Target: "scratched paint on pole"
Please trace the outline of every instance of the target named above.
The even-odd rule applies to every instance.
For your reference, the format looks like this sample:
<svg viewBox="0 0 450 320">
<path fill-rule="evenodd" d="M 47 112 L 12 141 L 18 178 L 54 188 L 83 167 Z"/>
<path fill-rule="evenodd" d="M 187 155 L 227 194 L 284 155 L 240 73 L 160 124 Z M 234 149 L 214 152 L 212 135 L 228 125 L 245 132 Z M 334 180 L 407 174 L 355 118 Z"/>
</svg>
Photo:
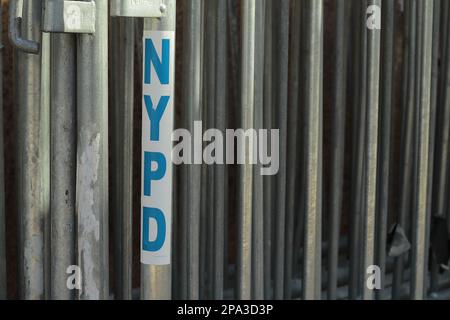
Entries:
<svg viewBox="0 0 450 320">
<path fill-rule="evenodd" d="M 175 31 L 145 31 L 143 39 L 143 92 L 142 101 L 143 105 L 142 116 L 142 185 L 141 208 L 141 263 L 149 265 L 167 265 L 171 262 L 172 188 L 172 139 L 174 107 Z"/>
</svg>

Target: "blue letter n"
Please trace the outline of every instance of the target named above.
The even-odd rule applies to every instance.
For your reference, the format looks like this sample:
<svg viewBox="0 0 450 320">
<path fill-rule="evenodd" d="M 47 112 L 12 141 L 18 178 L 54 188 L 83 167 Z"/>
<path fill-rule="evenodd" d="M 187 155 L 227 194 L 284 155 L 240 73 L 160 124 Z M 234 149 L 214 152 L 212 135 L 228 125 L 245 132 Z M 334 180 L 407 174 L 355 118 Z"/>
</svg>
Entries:
<svg viewBox="0 0 450 320">
<path fill-rule="evenodd" d="M 161 84 L 165 85 L 169 84 L 170 55 L 170 39 L 162 39 L 162 58 L 160 59 L 156 50 L 153 43 L 153 39 L 146 39 L 145 44 L 145 67 L 144 71 L 145 75 L 145 84 L 151 84 L 151 65 L 153 65 L 158 76 L 159 80 Z"/>
</svg>

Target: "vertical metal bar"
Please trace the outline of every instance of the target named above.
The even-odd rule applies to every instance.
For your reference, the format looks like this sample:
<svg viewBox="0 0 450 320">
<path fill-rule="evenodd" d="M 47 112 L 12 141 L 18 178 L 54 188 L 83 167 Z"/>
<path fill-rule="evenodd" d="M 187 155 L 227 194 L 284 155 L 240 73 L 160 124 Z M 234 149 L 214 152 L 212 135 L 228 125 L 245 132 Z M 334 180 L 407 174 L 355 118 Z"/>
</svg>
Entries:
<svg viewBox="0 0 450 320">
<path fill-rule="evenodd" d="M 3 17 L 2 12 L 2 5 L 0 5 L 0 300 L 6 300 L 7 296 L 7 288 L 6 257 L 6 235 L 5 222 L 5 184 L 4 156 L 4 152 L 3 115 L 3 54 L 4 48 L 2 40 L 3 27 L 2 26 Z"/>
<path fill-rule="evenodd" d="M 408 49 L 408 71 L 407 98 L 404 109 L 405 113 L 404 118 L 402 138 L 402 154 L 401 165 L 402 167 L 401 180 L 400 208 L 399 213 L 398 222 L 404 229 L 408 217 L 408 213 L 410 209 L 411 195 L 412 160 L 413 126 L 414 102 L 416 91 L 414 79 L 415 79 L 416 67 L 416 7 L 417 5 L 416 0 L 412 0 L 407 3 L 406 11 L 408 30 L 407 51 Z M 400 256 L 395 259 L 394 276 L 392 292 L 393 299 L 397 299 L 401 296 L 402 290 L 403 276 L 404 256 Z"/>
<path fill-rule="evenodd" d="M 172 265 L 165 265 L 161 266 L 153 265 L 145 265 L 141 264 L 141 299 L 146 300 L 160 300 L 171 299 L 172 295 L 172 274 L 171 276 L 172 269 Z M 176 8 L 177 0 L 167 0 L 165 2 L 166 8 L 164 17 L 157 19 L 144 19 L 144 30 L 153 30 L 176 31 Z M 198 87 L 198 93 L 200 92 Z"/>
<path fill-rule="evenodd" d="M 418 65 L 420 69 L 421 76 L 419 82 L 416 114 L 417 136 L 417 160 L 415 168 L 416 181 L 416 195 L 414 203 L 414 211 L 412 239 L 412 266 L 411 289 L 411 298 L 416 300 L 424 298 L 426 290 L 425 282 L 426 280 L 427 261 L 425 259 L 427 248 L 425 247 L 426 239 L 427 205 L 429 157 L 430 121 L 431 92 L 432 46 L 433 20 L 433 8 L 434 2 L 431 0 L 419 1 L 418 22 L 420 30 L 419 39 L 420 60 Z"/>
<path fill-rule="evenodd" d="M 108 299 L 109 295 L 108 210 L 109 203 L 108 198 L 108 0 L 97 0 L 96 5 L 96 18 L 95 35 L 83 34 L 79 36 L 77 58 L 77 117 L 78 122 L 76 200 L 76 205 L 78 224 L 78 262 L 83 278 L 79 299 Z"/>
<path fill-rule="evenodd" d="M 450 90 L 447 88 L 450 83 L 450 42 L 449 38 L 450 34 L 450 27 L 448 27 L 446 34 L 446 45 L 444 63 L 444 82 L 445 80 L 444 90 L 442 98 L 442 106 L 440 109 L 442 115 L 438 120 L 437 134 L 439 140 L 437 145 L 435 165 L 438 173 L 435 178 L 434 183 L 433 215 L 437 217 L 445 217 L 445 207 L 447 198 L 446 189 L 448 177 L 448 168 L 449 144 L 448 137 L 450 133 Z"/>
<path fill-rule="evenodd" d="M 363 226 L 364 233 L 363 246 L 363 271 L 365 275 L 362 292 L 364 300 L 373 299 L 374 291 L 367 285 L 366 281 L 369 274 L 367 273 L 368 267 L 374 265 L 375 255 L 375 232 L 377 176 L 378 129 L 379 95 L 380 58 L 381 36 L 380 30 L 374 29 L 367 32 L 368 38 L 367 69 L 367 109 L 365 153 L 365 161 L 364 184 L 363 215 L 364 219 Z M 372 0 L 367 3 L 381 8 L 381 0 Z"/>
<path fill-rule="evenodd" d="M 204 1 L 204 28 L 209 31 L 205 33 L 204 40 L 204 64 L 203 68 L 204 80 L 203 84 L 204 88 L 204 102 L 203 104 L 205 129 L 215 128 L 215 115 L 217 108 L 215 103 L 216 89 L 215 81 L 216 79 L 216 56 L 218 52 L 216 48 L 216 41 L 217 37 L 216 33 L 217 19 L 216 11 L 217 5 L 217 1 Z M 202 222 L 200 223 L 205 224 L 205 229 L 200 231 L 206 243 L 206 252 L 202 254 L 206 259 L 206 269 L 201 274 L 201 278 L 205 276 L 207 281 L 206 286 L 207 296 L 211 297 L 215 280 L 214 267 L 215 245 L 214 247 L 215 217 L 215 211 L 213 210 L 215 203 L 214 197 L 215 175 L 214 167 L 210 165 L 202 165 L 203 182 L 202 187 L 202 204 L 204 203 Z"/>
<path fill-rule="evenodd" d="M 386 242 L 389 205 L 389 193 L 391 146 L 391 123 L 393 99 L 394 62 L 395 10 L 395 2 L 391 1 L 384 1 L 382 9 L 384 13 L 382 21 L 382 68 L 381 99 L 380 121 L 379 170 L 379 177 L 377 201 L 377 218 L 376 222 L 377 226 L 376 241 L 376 264 L 380 267 L 381 275 L 381 290 L 376 291 L 377 298 L 381 298 L 383 291 L 385 282 L 386 258 Z"/>
<path fill-rule="evenodd" d="M 332 145 L 331 163 L 332 167 L 331 172 L 331 186 L 329 208 L 330 219 L 329 224 L 328 249 L 328 299 L 333 300 L 337 299 L 337 276 L 338 266 L 340 229 L 342 210 L 342 196 L 343 182 L 344 164 L 346 109 L 347 54 L 347 41 L 348 27 L 346 15 L 347 3 L 345 0 L 340 0 L 335 2 L 337 9 L 336 13 L 334 77 L 333 100 L 334 105 L 333 110 Z"/>
<path fill-rule="evenodd" d="M 285 255 L 286 205 L 287 147 L 288 99 L 289 50 L 289 16 L 290 4 L 288 0 L 282 0 L 277 3 L 273 9 L 274 36 L 273 43 L 275 48 L 274 55 L 275 69 L 274 80 L 274 101 L 277 107 L 275 113 L 276 123 L 279 130 L 279 170 L 275 179 L 276 183 L 275 210 L 275 220 L 274 273 L 274 299 L 283 299 L 284 293 L 284 273 Z"/>
<path fill-rule="evenodd" d="M 264 232 L 263 193 L 263 177 L 261 174 L 262 165 L 259 161 L 253 168 L 253 192 L 252 235 L 252 299 L 261 300 L 264 298 Z M 255 55 L 254 92 L 254 121 L 253 128 L 258 131 L 263 128 L 264 70 L 264 32 L 265 26 L 264 22 L 265 14 L 265 0 L 260 0 L 256 6 L 255 33 L 255 51 L 260 53 Z"/>
<path fill-rule="evenodd" d="M 115 252 L 115 288 L 116 298 L 130 300 L 132 288 L 132 198 L 133 150 L 133 118 L 134 96 L 134 71 L 135 23 L 134 18 L 115 18 L 112 26 L 118 31 L 113 35 L 115 43 L 113 55 L 117 58 L 113 65 L 114 87 L 113 115 L 115 130 L 111 133 L 112 139 L 112 149 L 114 167 L 112 188 L 113 196 L 112 200 L 114 204 L 112 211 L 114 216 Z"/>
<path fill-rule="evenodd" d="M 321 187 L 321 172 L 322 108 L 322 79 L 323 57 L 323 0 L 306 0 L 306 39 L 305 46 L 306 56 L 305 95 L 306 123 L 305 132 L 306 136 L 305 159 L 306 172 L 304 181 L 305 185 L 305 211 L 306 217 L 305 226 L 303 284 L 303 298 L 309 300 L 320 299 L 321 289 Z"/>
<path fill-rule="evenodd" d="M 438 156 L 435 155 L 439 149 L 436 142 L 438 138 L 437 134 L 439 129 L 436 126 L 438 120 L 441 121 L 441 117 L 437 118 L 438 103 L 439 95 L 439 64 L 440 50 L 441 28 L 440 30 L 442 9 L 445 9 L 440 0 L 434 0 L 433 19 L 432 68 L 431 90 L 430 125 L 431 130 L 430 135 L 430 142 L 429 175 L 428 181 L 429 189 L 427 199 L 427 214 L 428 218 L 427 223 L 427 234 L 426 239 L 429 241 L 429 237 L 431 218 L 434 214 L 433 197 L 436 191 L 434 184 L 436 180 L 439 181 L 439 166 L 434 162 L 438 162 Z M 430 291 L 434 292 L 438 290 L 438 269 L 436 261 L 432 258 L 431 263 Z M 429 242 L 424 247 L 429 248 Z M 433 180 L 435 176 L 437 179 Z"/>
<path fill-rule="evenodd" d="M 184 269 L 181 273 L 181 299 L 198 299 L 199 295 L 199 238 L 201 183 L 201 166 L 197 164 L 193 164 L 182 168 L 181 194 L 183 207 L 181 211 L 181 225 L 183 237 L 182 242 L 180 265 Z M 188 131 L 193 132 L 194 122 L 201 120 L 201 57 L 202 45 L 200 38 L 202 31 L 202 0 L 192 0 L 194 1 L 184 2 L 185 8 L 184 33 L 183 37 L 184 43 L 183 65 L 186 69 L 183 73 L 183 87 L 182 98 L 186 110 L 184 123 Z"/>
<path fill-rule="evenodd" d="M 45 243 L 45 219 L 46 213 L 42 203 L 43 197 L 42 182 L 44 178 L 42 163 L 46 150 L 41 150 L 42 134 L 45 129 L 43 125 L 48 122 L 44 118 L 46 112 L 41 104 L 41 54 L 34 55 L 18 52 L 18 75 L 27 75 L 27 77 L 20 77 L 21 81 L 16 84 L 18 89 L 17 94 L 19 113 L 18 129 L 19 133 L 19 184 L 19 192 L 18 199 L 20 234 L 19 248 L 20 265 L 19 274 L 20 284 L 19 288 L 21 298 L 29 300 L 44 299 L 45 263 L 45 255 L 44 251 Z M 41 3 L 36 1 L 26 1 L 23 6 L 22 28 L 21 33 L 27 39 L 41 42 L 41 33 L 40 29 L 41 17 Z"/>
<path fill-rule="evenodd" d="M 272 106 L 273 98 L 272 90 L 273 86 L 273 63 L 273 28 L 272 9 L 274 4 L 272 0 L 266 0 L 265 23 L 264 59 L 264 110 L 263 127 L 268 130 L 272 128 L 273 124 L 272 120 L 273 104 Z M 272 218 L 273 212 L 272 208 L 273 204 L 272 197 L 272 190 L 273 176 L 265 176 L 263 179 L 264 196 L 263 200 L 264 204 L 264 274 L 264 299 L 271 299 L 272 295 L 272 288 L 271 284 L 272 276 L 272 267 L 271 263 L 272 253 Z"/>
<path fill-rule="evenodd" d="M 293 275 L 299 279 L 302 277 L 304 264 L 303 261 L 303 251 L 301 251 L 304 244 L 304 227 L 306 219 L 306 214 L 303 215 L 306 201 L 305 189 L 306 185 L 304 181 L 306 174 L 306 167 L 304 151 L 306 147 L 306 143 L 304 138 L 306 129 L 305 126 L 306 122 L 306 118 L 303 113 L 305 101 L 303 98 L 307 88 L 303 85 L 303 77 L 299 89 L 301 98 L 299 98 L 299 106 L 301 106 L 302 113 L 299 112 L 298 120 L 300 125 L 300 134 L 297 135 L 297 147 L 298 171 L 297 176 L 299 188 L 299 199 L 295 209 L 297 213 L 294 217 L 294 248 L 299 248 L 293 252 Z M 300 35 L 301 39 L 300 66 L 301 75 L 306 74 L 307 67 L 304 61 L 305 61 L 307 54 L 305 42 L 303 39 L 306 39 L 306 16 L 307 12 L 305 2 L 301 2 L 301 26 Z"/>
<path fill-rule="evenodd" d="M 50 125 L 51 136 L 50 157 L 51 171 L 51 208 L 51 298 L 58 300 L 70 300 L 74 298 L 74 291 L 67 288 L 67 276 L 66 271 L 68 267 L 75 264 L 75 240 L 76 236 L 75 221 L 75 205 L 76 165 L 76 130 L 77 126 L 76 119 L 76 39 L 74 35 L 64 34 L 51 34 L 51 41 L 51 117 Z"/>
<path fill-rule="evenodd" d="M 216 49 L 215 100 L 215 125 L 218 130 L 225 133 L 227 116 L 227 104 L 228 90 L 227 85 L 228 79 L 227 56 L 227 4 L 226 0 L 218 0 L 215 14 L 217 15 L 216 26 Z M 214 208 L 215 215 L 214 220 L 214 266 L 213 289 L 213 299 L 223 299 L 224 281 L 224 237 L 227 227 L 224 223 L 225 211 L 225 191 L 228 186 L 225 165 L 217 164 L 214 170 L 215 177 L 214 196 L 215 203 Z"/>
<path fill-rule="evenodd" d="M 238 236 L 237 241 L 238 245 L 237 262 L 237 298 L 247 300 L 251 298 L 252 244 L 252 204 L 253 170 L 250 160 L 252 155 L 253 145 L 249 145 L 245 150 L 244 163 L 240 168 L 239 172 L 238 199 Z M 254 109 L 255 105 L 254 96 L 255 85 L 254 81 L 255 69 L 255 45 L 257 0 L 249 0 L 241 3 L 242 17 L 242 61 L 241 70 L 242 74 L 241 91 L 242 98 L 241 105 L 241 122 L 243 130 L 252 129 L 254 122 Z"/>
<path fill-rule="evenodd" d="M 364 153 L 366 111 L 367 81 L 366 75 L 367 71 L 367 53 L 366 49 L 367 45 L 367 33 L 366 20 L 367 0 L 361 1 L 357 0 L 355 6 L 355 10 L 358 14 L 356 21 L 357 29 L 355 43 L 358 52 L 357 59 L 358 63 L 355 69 L 355 80 L 358 87 L 357 94 L 354 101 L 354 145 L 352 181 L 351 209 L 350 228 L 350 266 L 349 271 L 350 275 L 349 288 L 349 299 L 356 299 L 360 291 L 360 276 L 362 273 L 360 269 L 361 263 L 361 251 L 360 249 L 362 217 L 361 216 L 362 204 Z"/>
<path fill-rule="evenodd" d="M 434 191 L 433 208 L 434 216 L 444 216 L 445 214 L 444 209 L 446 197 L 445 192 L 445 188 L 447 176 L 447 156 L 449 151 L 448 148 L 448 139 L 446 139 L 449 133 L 450 121 L 447 116 L 450 112 L 450 105 L 446 104 L 444 100 L 443 107 L 441 110 L 443 116 L 438 119 L 437 133 L 440 143 L 437 144 L 436 155 L 436 168 L 439 173 L 434 181 Z M 446 84 L 450 81 L 449 71 L 450 65 L 447 61 L 450 51 L 447 47 L 444 63 L 445 67 L 444 75 Z M 447 100 L 449 95 L 446 90 L 443 94 L 443 98 Z M 450 33 L 446 32 L 447 37 Z M 447 38 L 447 46 L 449 42 Z"/>
<path fill-rule="evenodd" d="M 299 104 L 300 94 L 300 65 L 301 49 L 300 45 L 301 41 L 301 2 L 295 0 L 292 4 L 291 11 L 290 35 L 291 39 L 289 47 L 289 54 L 290 56 L 288 102 L 289 113 L 287 125 L 287 164 L 286 187 L 286 221 L 285 244 L 284 284 L 284 299 L 292 299 L 292 274 L 294 250 L 293 249 L 295 212 L 296 214 L 298 191 L 297 187 L 298 159 L 298 149 L 297 145 L 298 139 Z"/>
<path fill-rule="evenodd" d="M 45 299 L 49 299 L 51 291 L 51 258 L 50 254 L 51 246 L 51 229 L 50 196 L 50 59 L 51 51 L 50 34 L 44 32 L 42 35 L 41 52 L 41 116 L 41 127 L 40 150 L 42 150 L 41 167 L 42 205 L 42 209 L 44 216 L 44 259 L 45 263 L 44 268 L 44 285 Z"/>
</svg>

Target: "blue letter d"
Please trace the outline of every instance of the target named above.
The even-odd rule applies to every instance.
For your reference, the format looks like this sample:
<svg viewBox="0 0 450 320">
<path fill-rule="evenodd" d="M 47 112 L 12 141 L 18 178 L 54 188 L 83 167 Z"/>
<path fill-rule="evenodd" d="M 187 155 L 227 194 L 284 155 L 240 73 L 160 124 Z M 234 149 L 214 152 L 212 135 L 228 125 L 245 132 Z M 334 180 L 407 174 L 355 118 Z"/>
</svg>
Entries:
<svg viewBox="0 0 450 320">
<path fill-rule="evenodd" d="M 158 209 L 154 208 L 150 208 L 144 207 L 143 210 L 143 218 L 142 247 L 144 251 L 149 251 L 154 252 L 160 250 L 164 244 L 166 235 L 166 223 L 164 215 L 162 211 Z M 157 233 L 156 237 L 154 241 L 150 241 L 149 236 L 150 223 L 150 219 L 154 219 L 157 224 Z"/>
</svg>

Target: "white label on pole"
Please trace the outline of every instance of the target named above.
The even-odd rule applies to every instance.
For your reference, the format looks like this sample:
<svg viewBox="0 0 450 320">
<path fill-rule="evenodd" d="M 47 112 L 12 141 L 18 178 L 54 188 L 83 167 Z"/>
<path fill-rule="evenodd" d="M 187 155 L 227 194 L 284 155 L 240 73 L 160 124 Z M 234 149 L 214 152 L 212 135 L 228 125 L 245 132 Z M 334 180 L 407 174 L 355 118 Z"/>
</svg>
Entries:
<svg viewBox="0 0 450 320">
<path fill-rule="evenodd" d="M 170 264 L 171 258 L 172 195 L 172 138 L 174 111 L 175 31 L 145 31 L 143 39 L 143 92 L 142 101 L 143 105 L 142 112 L 142 176 L 141 221 L 141 263 L 149 265 L 165 265 Z"/>
</svg>

